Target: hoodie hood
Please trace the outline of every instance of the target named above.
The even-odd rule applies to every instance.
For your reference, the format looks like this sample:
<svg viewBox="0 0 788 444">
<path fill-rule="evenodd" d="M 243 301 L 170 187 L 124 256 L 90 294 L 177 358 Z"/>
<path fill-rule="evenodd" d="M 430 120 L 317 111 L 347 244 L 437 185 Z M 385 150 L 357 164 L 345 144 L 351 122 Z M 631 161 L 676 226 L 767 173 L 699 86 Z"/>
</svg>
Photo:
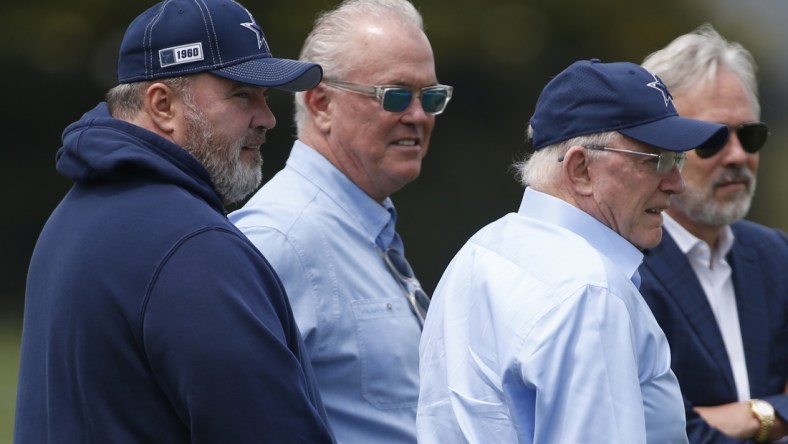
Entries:
<svg viewBox="0 0 788 444">
<path fill-rule="evenodd" d="M 106 104 L 102 102 L 92 110 L 84 114 L 81 119 L 67 127 L 63 134 L 63 146 L 57 151 L 56 168 L 59 173 L 77 183 L 113 181 L 134 176 L 167 183 L 171 183 L 201 197 L 220 212 L 224 213 L 224 208 L 207 171 L 194 157 L 182 148 L 154 133 L 138 126 L 112 117 Z"/>
</svg>

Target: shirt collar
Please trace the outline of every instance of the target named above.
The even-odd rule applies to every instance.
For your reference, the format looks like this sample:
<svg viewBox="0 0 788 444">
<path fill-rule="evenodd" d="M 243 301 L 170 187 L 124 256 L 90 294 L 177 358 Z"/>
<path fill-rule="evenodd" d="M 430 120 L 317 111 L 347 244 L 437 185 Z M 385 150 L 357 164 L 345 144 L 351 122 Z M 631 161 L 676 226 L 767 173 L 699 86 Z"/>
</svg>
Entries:
<svg viewBox="0 0 788 444">
<path fill-rule="evenodd" d="M 700 245 L 703 241 L 695 236 L 665 212 L 663 212 L 663 228 L 668 231 L 682 253 L 686 255 L 691 251 Z M 716 257 L 726 257 L 733 245 L 735 237 L 729 225 L 726 225 L 721 231 L 715 250 Z"/>
<path fill-rule="evenodd" d="M 587 213 L 558 198 L 526 187 L 521 205 L 519 209 L 519 214 L 557 225 L 571 231 L 584 239 L 595 249 L 607 257 L 620 268 L 625 275 L 629 276 L 635 285 L 639 286 L 640 278 L 637 270 L 643 259 L 643 253 L 617 233 Z"/>
<path fill-rule="evenodd" d="M 287 161 L 287 166 L 297 171 L 316 186 L 340 207 L 350 218 L 355 220 L 368 236 L 370 240 L 383 249 L 393 246 L 401 249 L 401 242 L 396 234 L 396 210 L 389 196 L 381 203 L 375 201 L 323 156 L 315 150 L 297 139 Z"/>
</svg>

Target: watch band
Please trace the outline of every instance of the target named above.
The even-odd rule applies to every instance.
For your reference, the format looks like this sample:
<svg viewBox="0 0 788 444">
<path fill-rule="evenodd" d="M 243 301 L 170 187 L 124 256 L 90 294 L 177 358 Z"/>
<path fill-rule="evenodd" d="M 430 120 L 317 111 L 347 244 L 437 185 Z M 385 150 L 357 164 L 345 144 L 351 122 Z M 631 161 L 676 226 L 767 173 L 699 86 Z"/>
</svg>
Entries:
<svg viewBox="0 0 788 444">
<path fill-rule="evenodd" d="M 775 416 L 773 406 L 767 402 L 759 399 L 752 399 L 750 402 L 751 409 L 753 413 L 759 421 L 759 429 L 754 438 L 755 441 L 760 442 L 765 442 L 774 423 Z"/>
</svg>

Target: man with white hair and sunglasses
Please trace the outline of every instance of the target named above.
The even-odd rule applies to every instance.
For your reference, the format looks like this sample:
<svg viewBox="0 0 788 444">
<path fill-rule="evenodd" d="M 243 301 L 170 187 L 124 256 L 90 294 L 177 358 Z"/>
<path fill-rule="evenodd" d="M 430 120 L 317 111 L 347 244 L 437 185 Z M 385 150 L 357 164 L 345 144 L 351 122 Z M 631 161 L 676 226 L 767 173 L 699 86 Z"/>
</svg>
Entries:
<svg viewBox="0 0 788 444">
<path fill-rule="evenodd" d="M 788 240 L 784 232 L 742 220 L 748 212 L 755 188 L 759 156 L 769 134 L 766 124 L 761 122 L 754 62 L 749 52 L 739 44 L 726 41 L 708 24 L 677 38 L 667 46 L 647 57 L 643 66 L 657 74 L 672 92 L 679 115 L 724 124 L 730 128 L 730 136 L 724 145 L 711 149 L 696 149 L 688 153 L 684 176 L 687 191 L 673 199 L 665 217 L 663 243 L 647 251 L 641 269 L 642 282 L 641 290 L 667 337 L 672 351 L 672 367 L 681 385 L 685 403 L 689 443 L 729 443 L 774 441 L 787 434 L 788 404 Z"/>
<path fill-rule="evenodd" d="M 319 16 L 303 47 L 300 60 L 320 63 L 326 73 L 322 82 L 311 92 L 296 95 L 296 120 L 298 136 L 285 167 L 242 208 L 230 215 L 231 220 L 254 242 L 272 264 L 285 285 L 312 361 L 329 420 L 339 442 L 414 443 L 418 382 L 418 341 L 429 300 L 404 257 L 403 243 L 396 231 L 396 212 L 390 196 L 419 176 L 438 114 L 443 112 L 452 95 L 452 88 L 438 83 L 432 49 L 423 29 L 422 17 L 408 0 L 350 0 Z"/>
</svg>

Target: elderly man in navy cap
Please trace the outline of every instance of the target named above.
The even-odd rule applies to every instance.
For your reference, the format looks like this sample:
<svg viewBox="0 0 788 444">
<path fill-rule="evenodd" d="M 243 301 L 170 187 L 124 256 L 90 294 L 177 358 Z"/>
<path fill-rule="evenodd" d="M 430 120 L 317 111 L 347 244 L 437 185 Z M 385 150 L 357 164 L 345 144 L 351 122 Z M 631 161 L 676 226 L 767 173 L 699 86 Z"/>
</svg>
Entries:
<svg viewBox="0 0 788 444">
<path fill-rule="evenodd" d="M 260 25 L 242 5 L 229 0 L 168 0 L 150 8 L 131 23 L 122 42 L 118 64 L 119 85 L 110 90 L 106 100 L 65 130 L 56 169 L 75 183 L 43 228 L 31 261 L 27 285 L 14 442 L 105 443 L 333 442 L 313 373 L 285 293 L 275 273 L 257 249 L 226 219 L 224 206 L 242 199 L 259 185 L 261 178 L 260 146 L 276 121 L 265 100 L 269 89 L 300 91 L 314 87 L 323 77 L 319 65 L 273 58 Z"/>
<path fill-rule="evenodd" d="M 682 397 L 671 367 L 668 342 L 638 291 L 641 250 L 657 245 L 661 238 L 662 215 L 672 196 L 685 189 L 680 173 L 687 150 L 721 145 L 727 138 L 726 126 L 679 117 L 667 89 L 658 78 L 636 64 L 577 61 L 550 81 L 540 95 L 528 131 L 535 153 L 527 160 L 516 164 L 526 190 L 518 212 L 506 215 L 476 233 L 456 255 L 437 286 L 420 343 L 421 387 L 417 418 L 419 442 L 622 443 L 686 443 Z"/>
</svg>

